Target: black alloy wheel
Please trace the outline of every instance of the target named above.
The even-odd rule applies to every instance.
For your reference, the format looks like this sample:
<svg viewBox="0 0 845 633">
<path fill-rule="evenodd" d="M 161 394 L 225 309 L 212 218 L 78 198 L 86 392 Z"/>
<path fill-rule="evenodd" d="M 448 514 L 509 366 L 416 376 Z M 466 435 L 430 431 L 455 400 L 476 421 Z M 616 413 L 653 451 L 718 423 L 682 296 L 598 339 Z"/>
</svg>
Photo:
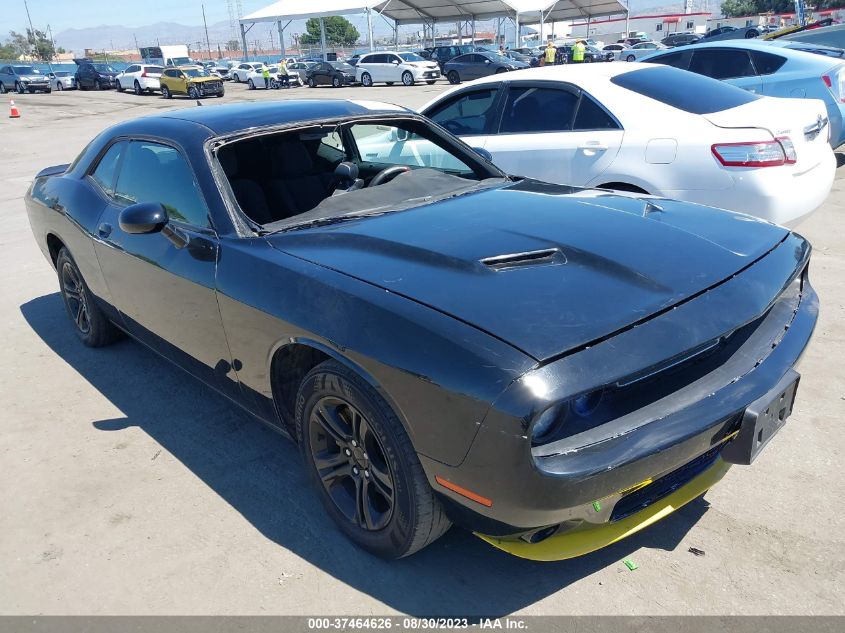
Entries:
<svg viewBox="0 0 845 633">
<path fill-rule="evenodd" d="M 56 260 L 56 266 L 60 287 L 60 291 L 67 313 L 74 325 L 75 333 L 86 346 L 93 347 L 99 347 L 107 345 L 121 338 L 122 332 L 112 323 L 108 319 L 98 306 L 94 297 L 88 288 L 79 269 L 66 248 L 61 248 Z"/>
<path fill-rule="evenodd" d="M 449 72 L 447 76 L 448 78 L 449 83 L 454 85 L 457 84 L 461 83 L 460 77 L 459 76 L 457 72 L 453 70 Z"/>
<path fill-rule="evenodd" d="M 309 443 L 313 461 L 324 488 L 340 512 L 351 522 L 361 528 L 372 531 L 380 530 L 390 521 L 394 507 L 394 492 L 395 486 L 383 448 L 365 416 L 349 402 L 337 397 L 329 396 L 321 399 L 312 410 L 309 420 Z"/>
<path fill-rule="evenodd" d="M 404 426 L 392 409 L 372 385 L 346 365 L 334 360 L 328 360 L 313 368 L 304 378 L 298 389 L 295 412 L 296 434 L 307 470 L 326 510 L 343 533 L 356 544 L 379 557 L 394 559 L 409 555 L 439 538 L 451 525 L 423 470 L 418 456 Z"/>
</svg>

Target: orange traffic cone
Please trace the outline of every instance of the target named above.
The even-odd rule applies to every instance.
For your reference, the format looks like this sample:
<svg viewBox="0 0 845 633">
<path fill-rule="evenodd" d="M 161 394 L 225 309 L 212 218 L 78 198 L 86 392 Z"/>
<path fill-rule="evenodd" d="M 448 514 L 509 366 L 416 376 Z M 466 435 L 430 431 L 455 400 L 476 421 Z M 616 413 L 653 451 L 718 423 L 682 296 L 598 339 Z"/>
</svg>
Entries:
<svg viewBox="0 0 845 633">
<path fill-rule="evenodd" d="M 20 113 L 16 105 L 15 104 L 13 99 L 10 99 L 10 113 L 9 118 L 20 118 Z"/>
</svg>

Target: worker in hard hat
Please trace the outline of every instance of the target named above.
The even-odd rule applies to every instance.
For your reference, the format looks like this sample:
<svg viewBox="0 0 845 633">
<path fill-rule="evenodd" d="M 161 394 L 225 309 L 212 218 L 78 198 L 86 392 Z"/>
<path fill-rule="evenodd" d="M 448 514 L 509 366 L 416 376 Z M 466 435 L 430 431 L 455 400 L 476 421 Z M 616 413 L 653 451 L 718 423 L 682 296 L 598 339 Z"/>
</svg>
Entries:
<svg viewBox="0 0 845 633">
<path fill-rule="evenodd" d="M 586 50 L 586 46 L 583 40 L 578 40 L 573 47 L 572 52 L 572 63 L 579 63 L 584 62 L 585 54 Z"/>
<path fill-rule="evenodd" d="M 556 56 L 556 49 L 551 39 L 547 44 L 545 51 L 545 65 L 554 65 Z"/>
</svg>

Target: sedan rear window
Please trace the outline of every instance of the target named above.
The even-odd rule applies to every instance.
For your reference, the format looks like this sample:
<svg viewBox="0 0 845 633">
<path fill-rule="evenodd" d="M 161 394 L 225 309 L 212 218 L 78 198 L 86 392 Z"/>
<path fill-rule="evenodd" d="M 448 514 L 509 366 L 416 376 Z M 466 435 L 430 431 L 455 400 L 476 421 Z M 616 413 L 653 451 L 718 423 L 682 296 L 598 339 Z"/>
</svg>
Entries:
<svg viewBox="0 0 845 633">
<path fill-rule="evenodd" d="M 652 67 L 621 74 L 611 78 L 611 82 L 621 87 L 668 105 L 693 114 L 708 114 L 734 108 L 755 101 L 760 97 L 734 86 L 706 77 L 667 66 Z"/>
</svg>

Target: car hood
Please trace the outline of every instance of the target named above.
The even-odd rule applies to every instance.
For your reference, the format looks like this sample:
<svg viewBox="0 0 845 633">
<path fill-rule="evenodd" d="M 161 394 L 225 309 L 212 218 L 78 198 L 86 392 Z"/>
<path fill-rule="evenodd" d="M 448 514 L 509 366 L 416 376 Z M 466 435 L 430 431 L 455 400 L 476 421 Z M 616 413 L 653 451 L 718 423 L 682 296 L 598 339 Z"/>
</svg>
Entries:
<svg viewBox="0 0 845 633">
<path fill-rule="evenodd" d="M 204 83 L 216 81 L 220 81 L 220 77 L 210 76 L 212 77 L 198 77 L 190 78 L 190 83 Z"/>
<path fill-rule="evenodd" d="M 47 81 L 50 79 L 45 75 L 40 75 L 35 74 L 31 75 L 20 75 L 21 80 L 30 82 L 35 81 Z"/>
<path fill-rule="evenodd" d="M 653 315 L 720 283 L 764 255 L 788 235 L 788 230 L 752 217 L 683 202 L 578 189 L 524 180 L 392 213 L 346 221 L 332 225 L 271 235 L 267 238 L 275 248 L 406 297 L 465 322 L 511 344 L 539 361 L 585 346 Z"/>
</svg>

